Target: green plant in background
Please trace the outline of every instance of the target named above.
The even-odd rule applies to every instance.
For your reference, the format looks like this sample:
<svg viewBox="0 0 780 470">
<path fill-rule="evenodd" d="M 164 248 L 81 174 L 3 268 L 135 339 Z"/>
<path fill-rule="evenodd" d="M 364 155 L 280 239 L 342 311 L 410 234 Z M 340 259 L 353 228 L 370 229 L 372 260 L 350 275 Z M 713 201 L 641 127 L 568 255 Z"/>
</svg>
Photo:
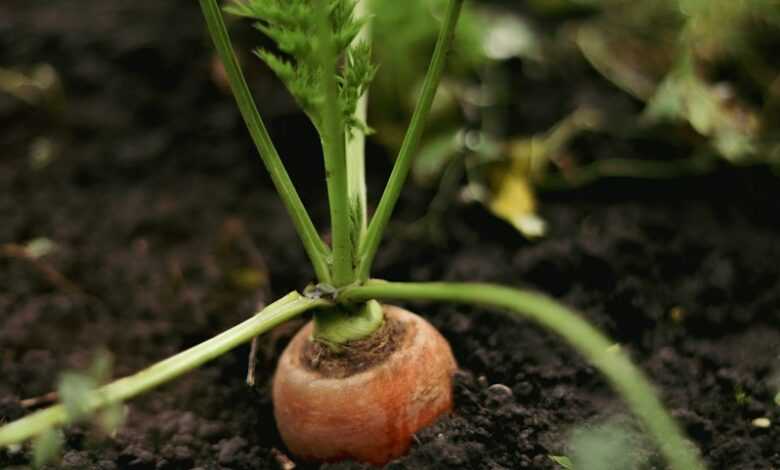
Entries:
<svg viewBox="0 0 780 470">
<path fill-rule="evenodd" d="M 613 343 L 576 313 L 544 295 L 491 284 L 389 282 L 370 278 L 372 263 L 411 166 L 444 69 L 463 0 L 449 0 L 441 17 L 441 27 L 409 126 L 404 135 L 393 170 L 375 212 L 369 220 L 365 215 L 364 148 L 355 144 L 367 128 L 362 117 L 365 100 L 360 99 L 376 70 L 369 59 L 370 47 L 358 38 L 364 19 L 355 15 L 356 1 L 346 0 L 295 1 L 275 0 L 239 0 L 227 8 L 229 12 L 254 20 L 256 27 L 275 40 L 284 56 L 261 50 L 256 52 L 279 76 L 316 126 L 321 140 L 325 163 L 332 238 L 331 247 L 321 239 L 294 187 L 260 117 L 234 53 L 217 0 L 200 0 L 207 26 L 248 129 L 295 226 L 318 279 L 302 293 L 291 292 L 243 322 L 206 341 L 126 378 L 96 388 L 96 381 L 76 381 L 79 399 L 77 409 L 68 401 L 34 413 L 0 428 L 0 446 L 14 445 L 39 435 L 39 462 L 51 455 L 58 439 L 52 429 L 102 411 L 175 378 L 305 312 L 315 311 L 313 339 L 338 353 L 341 348 L 379 333 L 384 321 L 378 301 L 419 300 L 472 304 L 508 311 L 514 316 L 528 318 L 561 336 L 603 373 L 644 425 L 674 470 L 696 470 L 704 467 L 662 405 L 644 375 L 623 352 L 612 347 Z M 375 43 L 382 43 L 382 36 L 375 36 Z"/>
<path fill-rule="evenodd" d="M 707 173 L 726 165 L 765 165 L 780 171 L 780 90 L 774 53 L 780 33 L 780 9 L 773 0 L 663 0 L 655 2 L 628 2 L 621 0 L 542 0 L 528 2 L 526 8 L 496 10 L 494 5 L 478 5 L 463 14 L 473 26 L 462 30 L 458 66 L 450 68 L 445 79 L 446 99 L 441 100 L 439 127 L 426 133 L 413 173 L 418 182 L 441 185 L 448 201 L 454 199 L 461 178 L 446 175 L 465 172 L 468 185 L 462 194 L 482 203 L 497 216 L 507 220 L 529 239 L 544 234 L 544 224 L 536 213 L 535 192 L 569 189 L 610 177 L 650 179 L 667 179 Z M 502 77 L 506 59 L 521 58 L 529 72 L 522 72 L 527 83 L 574 71 L 570 87 L 578 87 L 593 70 L 602 76 L 600 87 L 616 86 L 624 95 L 605 99 L 638 100 L 638 110 L 600 108 L 586 102 L 571 104 L 575 108 L 559 112 L 558 122 L 545 130 L 530 133 L 506 132 L 507 118 L 493 108 L 510 91 L 523 96 L 517 78 Z M 375 49 L 380 62 L 400 67 L 403 87 L 377 79 L 371 93 L 378 105 L 372 109 L 378 140 L 392 147 L 400 132 L 386 122 L 399 122 L 399 104 L 408 103 L 420 74 L 413 66 L 435 34 L 431 29 L 429 2 L 416 2 L 416 6 L 377 19 L 375 30 L 394 27 L 393 18 L 402 18 L 414 27 L 408 35 L 398 34 L 383 42 L 394 46 Z M 622 152 L 633 147 L 637 140 L 652 140 L 684 150 L 685 154 L 673 158 L 640 148 L 629 155 L 584 155 L 575 147 L 578 138 L 596 136 Z M 462 114 L 477 116 L 478 126 L 466 132 L 463 127 Z M 390 0 L 373 0 L 377 7 L 396 10 Z M 397 63 L 400 57 L 409 58 L 407 64 Z"/>
<path fill-rule="evenodd" d="M 517 57 L 537 62 L 541 57 L 541 51 L 535 35 L 528 23 L 516 16 L 484 6 L 466 5 L 462 13 L 452 56 L 432 111 L 433 124 L 425 131 L 418 155 L 413 164 L 411 175 L 420 184 L 428 186 L 438 185 L 440 190 L 425 218 L 417 223 L 436 237 L 443 208 L 458 190 L 459 181 L 465 172 L 470 184 L 466 192 L 467 197 L 481 202 L 495 215 L 504 219 L 530 239 L 545 234 L 545 223 L 536 213 L 536 196 L 525 175 L 525 163 L 516 166 L 506 158 L 505 144 L 500 141 L 504 124 L 502 115 L 491 110 L 511 92 L 511 80 L 501 71 L 501 61 Z M 395 74 L 384 76 L 380 74 L 373 84 L 371 96 L 371 112 L 377 140 L 394 151 L 400 143 L 407 115 L 411 112 L 421 83 L 427 51 L 432 48 L 436 38 L 435 8 L 445 2 L 438 0 L 427 0 L 410 4 L 408 8 L 400 9 L 391 0 L 372 0 L 372 9 L 377 15 L 373 25 L 374 36 L 381 39 L 375 47 L 375 56 L 382 67 L 391 68 Z M 481 122 L 479 129 L 469 129 L 463 124 L 466 116 Z"/>
<path fill-rule="evenodd" d="M 401 8 L 391 0 L 372 0 L 368 2 L 374 18 L 371 25 L 374 58 L 382 69 L 392 73 L 381 73 L 374 79 L 370 96 L 370 115 L 377 139 L 392 150 L 397 151 L 401 144 L 408 119 L 416 104 L 416 98 L 423 84 L 425 72 L 429 57 L 435 45 L 438 31 L 437 12 L 442 12 L 447 0 L 426 0 L 410 3 Z M 431 114 L 431 121 L 424 133 L 423 146 L 429 141 L 446 137 L 450 140 L 463 126 L 457 96 L 462 85 L 461 78 L 477 74 L 488 60 L 481 46 L 485 22 L 470 4 L 465 4 L 461 13 L 452 50 L 445 71 L 445 78 L 440 86 Z M 415 159 L 415 172 L 422 159 Z"/>
<path fill-rule="evenodd" d="M 534 157 L 515 153 L 512 158 L 535 159 L 535 169 L 528 174 L 535 186 L 541 188 L 563 188 L 580 186 L 604 177 L 655 178 L 664 179 L 713 171 L 722 160 L 735 165 L 765 165 L 780 169 L 780 131 L 777 115 L 779 99 L 777 77 L 780 72 L 773 58 L 774 45 L 780 35 L 780 10 L 772 0 L 665 0 L 654 2 L 627 2 L 620 0 L 562 0 L 555 2 L 532 2 L 533 12 L 559 21 L 574 34 L 570 36 L 583 58 L 605 79 L 645 106 L 639 114 L 623 114 L 620 120 L 630 124 L 614 127 L 616 120 L 600 116 L 578 127 L 571 137 L 584 132 L 598 133 L 618 142 L 644 136 L 690 149 L 687 157 L 671 159 L 649 155 L 641 159 L 634 158 L 600 159 L 586 163 L 570 152 L 536 153 Z"/>
<path fill-rule="evenodd" d="M 780 161 L 780 147 L 774 114 L 777 110 L 777 67 L 774 63 L 771 42 L 777 40 L 780 24 L 780 10 L 775 2 L 768 0 L 727 1 L 675 0 L 630 4 L 607 0 L 592 3 L 600 9 L 600 15 L 580 30 L 578 43 L 585 56 L 606 78 L 647 104 L 643 118 L 649 126 L 666 122 L 688 125 L 705 140 L 701 151 L 715 154 L 735 164 L 768 163 L 775 165 Z"/>
</svg>

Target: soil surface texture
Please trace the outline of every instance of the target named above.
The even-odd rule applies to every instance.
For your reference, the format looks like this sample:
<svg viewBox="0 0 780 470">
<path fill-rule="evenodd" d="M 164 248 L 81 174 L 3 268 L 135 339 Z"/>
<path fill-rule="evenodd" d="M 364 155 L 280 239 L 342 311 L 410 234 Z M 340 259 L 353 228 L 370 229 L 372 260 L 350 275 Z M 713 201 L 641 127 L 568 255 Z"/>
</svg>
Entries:
<svg viewBox="0 0 780 470">
<path fill-rule="evenodd" d="M 99 350 L 111 351 L 114 377 L 125 376 L 228 328 L 290 290 L 303 288 L 313 277 L 295 233 L 252 146 L 233 101 L 214 82 L 211 50 L 196 2 L 82 0 L 78 2 L 7 0 L 0 3 L 0 66 L 29 71 L 45 63 L 53 68 L 60 84 L 33 91 L 28 101 L 0 92 L 0 423 L 21 417 L 32 409 L 28 400 L 55 390 L 61 371 L 87 368 Z M 776 226 L 780 181 L 762 169 L 744 169 L 662 183 L 604 181 L 586 189 L 543 195 L 541 214 L 550 224 L 549 236 L 532 244 L 479 206 L 453 201 L 436 222 L 437 234 L 419 228 L 433 193 L 409 185 L 375 267 L 376 278 L 416 281 L 487 281 L 540 290 L 575 308 L 614 339 L 652 379 L 668 407 L 714 470 L 780 469 L 780 406 L 774 401 L 780 385 L 780 231 Z M 409 455 L 388 465 L 393 469 L 561 469 L 549 456 L 572 455 L 571 437 L 584 428 L 592 435 L 606 423 L 620 427 L 630 468 L 665 469 L 658 452 L 635 432 L 637 424 L 601 376 L 556 336 L 493 311 L 442 304 L 416 304 L 407 306 L 431 321 L 451 343 L 458 365 L 455 412 L 418 435 Z M 267 333 L 259 343 L 255 387 L 246 386 L 248 344 L 179 379 L 126 404 L 126 424 L 109 436 L 86 424 L 67 428 L 62 458 L 47 468 L 82 470 L 265 469 L 297 468 L 366 469 L 355 462 L 312 466 L 289 457 L 274 425 L 269 386 L 276 359 L 303 319 Z M 258 66 L 251 79 L 270 130 L 319 228 L 327 226 L 323 172 L 315 133 L 271 74 Z M 390 168 L 389 156 L 373 145 L 369 153 L 371 200 L 375 201 Z M 0 469 L 30 466 L 29 452 L 0 450 Z M 28 257 L 22 247 L 35 239 L 39 257 Z"/>
</svg>

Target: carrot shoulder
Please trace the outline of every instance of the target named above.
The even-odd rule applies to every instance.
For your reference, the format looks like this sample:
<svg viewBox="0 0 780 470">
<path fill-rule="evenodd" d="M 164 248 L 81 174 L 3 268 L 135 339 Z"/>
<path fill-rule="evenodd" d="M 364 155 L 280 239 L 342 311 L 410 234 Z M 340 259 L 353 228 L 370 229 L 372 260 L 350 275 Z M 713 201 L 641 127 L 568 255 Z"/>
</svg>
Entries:
<svg viewBox="0 0 780 470">
<path fill-rule="evenodd" d="M 397 321 L 402 327 L 395 349 L 379 363 L 359 372 L 343 377 L 315 370 L 304 358 L 307 345 L 311 342 L 313 323 L 308 323 L 290 342 L 279 361 L 273 384 L 274 411 L 280 433 L 291 452 L 306 460 L 335 461 L 349 458 L 377 465 L 381 465 L 404 454 L 409 448 L 413 435 L 452 409 L 452 377 L 457 366 L 448 343 L 435 328 L 422 318 L 398 307 L 385 305 L 383 309 L 387 321 Z"/>
</svg>

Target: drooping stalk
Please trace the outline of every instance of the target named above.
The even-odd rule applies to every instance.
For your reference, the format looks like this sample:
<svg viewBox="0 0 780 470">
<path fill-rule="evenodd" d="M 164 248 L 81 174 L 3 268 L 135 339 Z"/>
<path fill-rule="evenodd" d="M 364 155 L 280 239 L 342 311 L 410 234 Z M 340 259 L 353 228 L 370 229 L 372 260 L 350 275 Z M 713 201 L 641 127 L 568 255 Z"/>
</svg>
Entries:
<svg viewBox="0 0 780 470">
<path fill-rule="evenodd" d="M 388 182 L 378 205 L 375 213 L 370 222 L 364 242 L 361 246 L 357 275 L 358 280 L 366 280 L 369 276 L 372 263 L 383 234 L 399 196 L 411 166 L 413 154 L 417 151 L 420 138 L 441 78 L 448 53 L 453 42 L 456 26 L 463 0 L 449 0 L 442 28 L 439 33 L 435 49 L 424 82 L 422 91 L 400 149 Z"/>
<path fill-rule="evenodd" d="M 282 199 L 300 237 L 318 279 L 322 282 L 331 282 L 331 276 L 327 261 L 329 250 L 318 234 L 272 142 L 250 92 L 232 46 L 217 0 L 200 0 L 200 5 L 211 37 L 219 57 L 223 65 L 236 101 L 245 123 L 276 189 Z"/>
<path fill-rule="evenodd" d="M 332 255 L 331 264 L 332 283 L 337 287 L 343 286 L 353 282 L 353 264 L 354 254 L 350 238 L 351 226 L 346 161 L 345 126 L 338 99 L 339 87 L 336 77 L 337 57 L 333 42 L 333 35 L 330 27 L 327 0 L 315 0 L 318 20 L 319 46 L 318 55 L 321 61 L 325 105 L 323 109 L 323 129 L 322 136 L 327 188 L 331 222 Z"/>
<path fill-rule="evenodd" d="M 697 454 L 688 444 L 678 426 L 665 410 L 648 379 L 622 352 L 611 350 L 612 342 L 580 316 L 561 304 L 543 295 L 492 284 L 468 283 L 399 283 L 372 280 L 361 286 L 349 286 L 341 292 L 338 301 L 357 302 L 369 299 L 386 300 L 435 300 L 479 305 L 505 309 L 517 316 L 529 318 L 561 336 L 603 373 L 646 427 L 674 470 L 701 470 L 705 468 Z"/>
<path fill-rule="evenodd" d="M 367 191 L 365 177 L 365 132 L 360 129 L 353 129 L 347 136 L 347 178 L 350 207 L 350 214 L 352 221 L 352 229 L 351 238 L 353 246 L 353 251 L 356 259 L 359 252 L 359 248 L 365 236 L 367 228 Z M 354 115 L 357 121 L 365 124 L 367 117 L 368 91 L 358 99 Z M 368 0 L 358 0 L 354 13 L 355 18 L 358 22 L 368 14 Z M 371 38 L 370 29 L 370 22 L 366 22 L 354 41 L 359 42 L 369 43 Z"/>
<path fill-rule="evenodd" d="M 298 292 L 291 292 L 245 321 L 208 340 L 158 363 L 133 375 L 117 380 L 94 391 L 84 405 L 83 411 L 91 413 L 113 404 L 122 402 L 171 380 L 221 355 L 260 334 L 312 308 L 328 306 L 329 302 L 323 299 L 313 299 L 301 296 Z M 69 415 L 63 405 L 55 405 L 27 416 L 0 428 L 0 447 L 21 442 L 35 436 L 52 427 L 70 423 Z"/>
</svg>

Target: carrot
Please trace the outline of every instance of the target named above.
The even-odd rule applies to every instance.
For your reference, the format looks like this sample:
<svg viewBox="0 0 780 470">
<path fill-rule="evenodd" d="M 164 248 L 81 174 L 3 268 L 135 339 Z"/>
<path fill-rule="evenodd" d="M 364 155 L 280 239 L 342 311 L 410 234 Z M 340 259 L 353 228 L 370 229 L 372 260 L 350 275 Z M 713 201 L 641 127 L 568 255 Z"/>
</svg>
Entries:
<svg viewBox="0 0 780 470">
<path fill-rule="evenodd" d="M 314 322 L 309 323 L 297 333 L 280 358 L 273 382 L 274 411 L 278 428 L 286 445 L 296 455 L 306 460 L 334 461 L 350 458 L 379 466 L 406 453 L 415 433 L 434 422 L 438 417 L 452 409 L 452 376 L 457 366 L 448 343 L 434 327 L 417 315 L 395 306 L 383 305 L 385 323 L 397 322 L 400 332 L 390 340 L 396 342 L 394 350 L 377 363 L 356 372 L 334 368 L 329 369 L 321 364 L 313 366 L 306 352 L 312 349 Z"/>
</svg>

